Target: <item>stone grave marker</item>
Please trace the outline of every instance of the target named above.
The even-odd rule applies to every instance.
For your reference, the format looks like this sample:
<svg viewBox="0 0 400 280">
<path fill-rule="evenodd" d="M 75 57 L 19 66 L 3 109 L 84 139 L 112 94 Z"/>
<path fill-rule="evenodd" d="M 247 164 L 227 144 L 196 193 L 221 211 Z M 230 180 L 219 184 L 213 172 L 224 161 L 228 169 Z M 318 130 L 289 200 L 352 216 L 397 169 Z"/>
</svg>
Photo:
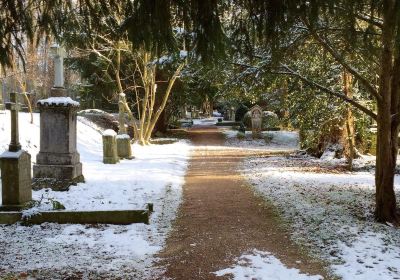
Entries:
<svg viewBox="0 0 400 280">
<path fill-rule="evenodd" d="M 121 93 L 119 99 L 120 97 L 119 106 L 119 129 L 117 137 L 116 135 L 117 149 L 117 153 L 119 158 L 129 159 L 133 159 L 134 157 L 132 155 L 131 141 L 130 137 L 127 133 L 127 131 L 125 125 L 125 112 L 124 105 L 126 101 L 125 98 L 125 94 Z"/>
<path fill-rule="evenodd" d="M 0 155 L 0 164 L 2 183 L 2 204 L 0 210 L 9 211 L 19 210 L 25 206 L 23 205 L 32 200 L 31 177 L 31 158 L 30 154 L 23 150 L 21 148 L 19 141 L 18 116 L 20 105 L 18 102 L 18 94 L 14 92 L 10 94 L 10 102 L 6 103 L 6 109 L 11 111 L 11 140 L 8 151 L 4 152 Z"/>
<path fill-rule="evenodd" d="M 108 164 L 115 164 L 119 162 L 119 156 L 118 158 L 117 148 L 116 137 L 117 135 L 115 131 L 111 129 L 109 129 L 104 131 L 102 136 L 103 142 L 103 163 Z"/>
<path fill-rule="evenodd" d="M 261 134 L 262 128 L 262 116 L 263 114 L 262 109 L 260 106 L 256 105 L 250 109 L 251 120 L 252 126 L 252 136 L 254 139 L 258 138 L 262 138 L 262 132 Z"/>
<path fill-rule="evenodd" d="M 52 56 L 54 60 L 55 76 L 54 86 L 51 90 L 51 98 L 37 101 L 37 106 L 40 111 L 40 151 L 36 158 L 36 163 L 33 168 L 33 185 L 34 189 L 39 189 L 45 187 L 50 187 L 54 190 L 68 190 L 69 186 L 85 180 L 82 174 L 82 165 L 80 161 L 80 156 L 77 150 L 77 112 L 79 108 L 79 103 L 66 96 L 67 92 L 64 86 L 63 59 L 65 56 L 65 50 L 56 44 L 51 47 Z"/>
<path fill-rule="evenodd" d="M 232 106 L 230 110 L 231 110 L 231 114 L 230 118 L 231 116 L 231 121 L 234 122 L 235 122 L 235 112 L 236 112 L 234 107 Z"/>
</svg>

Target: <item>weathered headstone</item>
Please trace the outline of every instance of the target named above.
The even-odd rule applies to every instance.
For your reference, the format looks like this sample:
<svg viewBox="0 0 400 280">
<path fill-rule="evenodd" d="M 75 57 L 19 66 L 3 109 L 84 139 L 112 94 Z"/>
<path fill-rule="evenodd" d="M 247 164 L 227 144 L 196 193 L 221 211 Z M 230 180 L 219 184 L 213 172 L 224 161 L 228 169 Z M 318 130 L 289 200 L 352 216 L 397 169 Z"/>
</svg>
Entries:
<svg viewBox="0 0 400 280">
<path fill-rule="evenodd" d="M 250 109 L 251 120 L 252 126 L 252 135 L 254 139 L 257 138 L 262 138 L 262 132 L 261 134 L 262 128 L 262 113 L 263 115 L 262 109 L 260 106 L 256 105 Z"/>
<path fill-rule="evenodd" d="M 31 177 L 31 158 L 30 154 L 22 150 L 19 141 L 18 114 L 20 107 L 17 93 L 10 93 L 10 102 L 6 103 L 6 109 L 11 110 L 11 140 L 8 151 L 5 152 L 0 155 L 0 163 L 2 183 L 2 203 L 1 210 L 9 211 L 20 210 L 26 202 L 32 200 Z"/>
<path fill-rule="evenodd" d="M 119 158 L 129 159 L 133 159 L 132 152 L 131 144 L 130 141 L 130 137 L 127 133 L 127 131 L 125 125 L 125 116 L 124 111 L 125 113 L 124 105 L 126 101 L 125 98 L 125 94 L 121 93 L 119 99 L 120 97 L 119 104 L 119 129 L 118 134 L 116 138 L 117 146 L 117 153 Z"/>
<path fill-rule="evenodd" d="M 104 131 L 102 136 L 103 142 L 103 163 L 108 164 L 115 164 L 119 162 L 119 159 L 117 151 L 117 146 L 116 139 L 117 133 L 113 130 L 109 129 Z"/>
<path fill-rule="evenodd" d="M 82 165 L 80 161 L 80 156 L 77 150 L 77 112 L 79 108 L 79 103 L 66 96 L 67 92 L 64 86 L 63 61 L 65 54 L 64 48 L 54 44 L 51 49 L 54 60 L 55 76 L 55 81 L 54 86 L 51 90 L 51 98 L 38 101 L 37 106 L 40 111 L 40 152 L 38 153 L 36 163 L 33 168 L 34 188 L 50 187 L 55 190 L 67 190 L 69 186 L 85 180 L 82 174 Z"/>
<path fill-rule="evenodd" d="M 233 107 L 231 107 L 231 121 L 235 122 L 235 108 Z"/>
<path fill-rule="evenodd" d="M 2 85 L 0 82 L 0 112 L 4 110 L 6 108 L 4 108 L 2 92 L 2 87 L 1 89 Z"/>
</svg>

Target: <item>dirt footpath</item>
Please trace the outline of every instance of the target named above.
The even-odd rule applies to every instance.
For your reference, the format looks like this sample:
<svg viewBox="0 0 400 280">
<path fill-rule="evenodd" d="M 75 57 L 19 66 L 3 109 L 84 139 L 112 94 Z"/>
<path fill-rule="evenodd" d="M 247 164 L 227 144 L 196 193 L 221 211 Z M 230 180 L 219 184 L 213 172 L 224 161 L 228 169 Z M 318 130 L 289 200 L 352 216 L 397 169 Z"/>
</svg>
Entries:
<svg viewBox="0 0 400 280">
<path fill-rule="evenodd" d="M 221 269 L 226 268 L 235 263 L 235 258 L 254 249 L 270 252 L 287 266 L 298 268 L 304 273 L 319 274 L 328 279 L 321 263 L 312 260 L 290 241 L 289 234 L 283 227 L 273 207 L 267 204 L 260 198 L 256 196 L 237 171 L 238 164 L 250 153 L 242 149 L 230 149 L 224 146 L 224 135 L 215 127 L 194 127 L 189 132 L 190 138 L 196 147 L 192 153 L 183 191 L 183 201 L 179 210 L 178 216 L 174 224 L 174 229 L 167 241 L 167 247 L 158 255 L 161 259 L 160 264 L 167 267 L 164 277 L 181 280 L 198 279 L 229 279 L 222 277 L 217 277 L 212 273 Z"/>
</svg>

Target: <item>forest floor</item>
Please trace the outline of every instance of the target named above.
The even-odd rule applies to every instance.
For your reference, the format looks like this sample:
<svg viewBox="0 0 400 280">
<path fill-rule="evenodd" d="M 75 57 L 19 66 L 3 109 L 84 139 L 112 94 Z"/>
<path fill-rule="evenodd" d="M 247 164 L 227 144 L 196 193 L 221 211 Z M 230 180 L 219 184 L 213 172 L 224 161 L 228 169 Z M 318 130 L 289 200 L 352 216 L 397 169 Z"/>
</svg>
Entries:
<svg viewBox="0 0 400 280">
<path fill-rule="evenodd" d="M 167 240 L 166 246 L 159 255 L 161 259 L 159 264 L 166 267 L 165 273 L 160 279 L 229 279 L 233 276 L 237 279 L 322 279 L 333 279 L 326 273 L 326 264 L 308 255 L 305 251 L 290 240 L 291 233 L 281 220 L 274 206 L 255 193 L 240 173 L 239 166 L 246 157 L 274 154 L 282 155 L 293 150 L 292 147 L 280 149 L 277 145 L 273 150 L 247 149 L 239 149 L 225 146 L 225 135 L 214 126 L 194 126 L 189 132 L 189 138 L 195 146 L 191 155 L 183 189 L 183 200 L 178 212 L 177 218 L 174 222 L 172 233 Z M 253 261 L 235 270 L 223 268 L 233 266 L 242 255 L 241 263 Z"/>
</svg>

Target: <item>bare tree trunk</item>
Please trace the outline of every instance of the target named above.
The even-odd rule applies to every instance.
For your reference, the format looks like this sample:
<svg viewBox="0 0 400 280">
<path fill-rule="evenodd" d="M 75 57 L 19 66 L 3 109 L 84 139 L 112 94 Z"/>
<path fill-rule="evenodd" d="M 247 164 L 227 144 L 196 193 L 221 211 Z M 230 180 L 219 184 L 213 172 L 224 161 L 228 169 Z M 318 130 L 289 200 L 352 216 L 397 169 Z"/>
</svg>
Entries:
<svg viewBox="0 0 400 280">
<path fill-rule="evenodd" d="M 392 117 L 398 115 L 399 111 L 399 100 L 398 79 L 394 70 L 399 70 L 399 57 L 397 52 L 397 58 L 393 64 L 395 33 L 395 26 L 397 19 L 397 10 L 399 7 L 399 3 L 393 0 L 384 0 L 383 5 L 382 52 L 381 57 L 381 67 L 379 93 L 381 98 L 378 101 L 377 136 L 376 176 L 375 174 L 376 188 L 376 208 L 375 212 L 376 220 L 380 222 L 389 222 L 399 224 L 399 219 L 396 210 L 396 199 L 394 189 L 394 179 L 398 148 L 398 122 L 393 120 Z"/>
<path fill-rule="evenodd" d="M 396 207 L 396 199 L 394 191 L 394 178 L 397 155 L 397 134 L 393 135 L 391 129 L 391 119 L 390 112 L 384 103 L 378 106 L 377 135 L 377 144 L 376 167 L 375 182 L 376 180 L 376 211 L 375 213 L 377 221 L 384 222 L 397 222 Z"/>
<path fill-rule="evenodd" d="M 351 106 L 347 103 L 345 122 L 346 133 L 344 135 L 344 146 L 345 150 L 344 154 L 345 154 L 348 160 L 348 165 L 350 172 L 353 168 L 353 160 L 355 157 L 355 148 L 354 125 L 354 118 L 352 112 Z M 352 85 L 352 78 L 351 74 L 344 70 L 343 75 L 343 86 L 345 95 L 350 98 L 353 98 Z"/>
</svg>

